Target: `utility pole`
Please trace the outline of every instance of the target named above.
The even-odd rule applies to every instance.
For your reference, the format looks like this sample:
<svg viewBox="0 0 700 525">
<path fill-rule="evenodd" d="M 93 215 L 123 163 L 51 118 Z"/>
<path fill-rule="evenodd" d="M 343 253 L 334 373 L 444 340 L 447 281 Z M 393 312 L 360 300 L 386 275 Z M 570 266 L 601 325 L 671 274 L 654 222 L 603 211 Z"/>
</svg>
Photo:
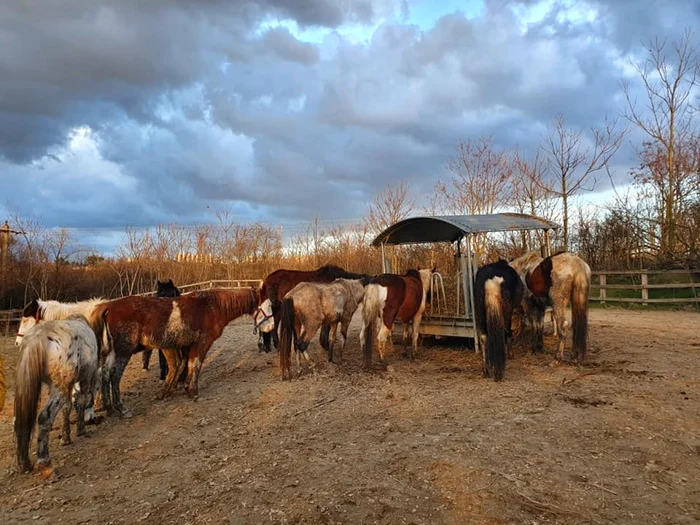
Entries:
<svg viewBox="0 0 700 525">
<path fill-rule="evenodd" d="M 8 272 L 7 270 L 9 254 L 9 240 L 11 234 L 17 235 L 21 235 L 26 233 L 21 231 L 11 230 L 7 219 L 0 230 L 0 301 L 4 302 L 5 298 L 5 294 L 8 277 Z"/>
</svg>

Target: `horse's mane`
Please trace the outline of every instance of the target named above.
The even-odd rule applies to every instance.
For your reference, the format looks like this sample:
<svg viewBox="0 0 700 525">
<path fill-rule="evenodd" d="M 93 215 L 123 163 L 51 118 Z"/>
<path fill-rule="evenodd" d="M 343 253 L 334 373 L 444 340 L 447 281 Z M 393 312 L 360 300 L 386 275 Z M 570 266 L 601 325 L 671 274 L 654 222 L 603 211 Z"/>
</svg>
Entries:
<svg viewBox="0 0 700 525">
<path fill-rule="evenodd" d="M 247 313 L 252 313 L 254 309 L 258 306 L 258 295 L 257 291 L 251 288 L 228 290 L 212 290 L 197 292 L 191 294 L 209 298 L 215 304 L 218 311 L 222 312 L 224 316 L 232 319 Z"/>
<path fill-rule="evenodd" d="M 405 274 L 406 277 L 412 277 L 422 281 L 421 276 L 419 271 L 415 269 L 409 269 Z"/>
<path fill-rule="evenodd" d="M 44 301 L 38 298 L 37 303 L 40 311 L 40 315 L 43 320 L 59 320 L 64 319 L 73 314 L 81 314 L 87 317 L 91 314 L 95 307 L 107 300 L 103 298 L 92 298 L 84 301 L 69 303 L 63 303 L 53 300 Z"/>
</svg>

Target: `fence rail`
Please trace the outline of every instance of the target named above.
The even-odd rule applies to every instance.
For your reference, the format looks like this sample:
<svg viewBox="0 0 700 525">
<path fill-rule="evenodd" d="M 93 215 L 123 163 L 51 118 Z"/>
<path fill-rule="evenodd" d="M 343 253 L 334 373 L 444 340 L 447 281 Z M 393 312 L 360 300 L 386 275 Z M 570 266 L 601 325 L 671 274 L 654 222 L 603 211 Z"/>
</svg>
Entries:
<svg viewBox="0 0 700 525">
<path fill-rule="evenodd" d="M 588 301 L 604 304 L 608 302 L 629 303 L 635 303 L 645 305 L 656 303 L 666 304 L 677 303 L 693 304 L 700 307 L 700 270 L 677 270 L 659 271 L 638 270 L 634 271 L 600 271 L 592 272 L 591 294 Z M 618 295 L 610 295 L 607 291 L 622 291 L 640 292 L 639 297 L 626 297 L 622 294 Z M 650 276 L 659 278 L 663 280 L 671 280 L 684 278 L 690 282 L 665 282 L 649 283 Z M 672 297 L 650 297 L 649 292 L 660 292 L 664 290 L 671 291 Z M 636 282 L 617 284 L 608 284 L 608 277 L 620 279 L 628 279 Z M 681 297 L 674 296 L 678 290 L 691 290 L 691 294 Z M 594 290 L 598 291 L 596 296 Z"/>
</svg>

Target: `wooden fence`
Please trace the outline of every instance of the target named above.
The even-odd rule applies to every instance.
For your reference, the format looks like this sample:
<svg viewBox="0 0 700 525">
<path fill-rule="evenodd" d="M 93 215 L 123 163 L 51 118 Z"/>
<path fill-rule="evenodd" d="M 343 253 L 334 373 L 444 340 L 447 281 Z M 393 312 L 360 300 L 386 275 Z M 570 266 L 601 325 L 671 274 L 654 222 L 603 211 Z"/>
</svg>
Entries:
<svg viewBox="0 0 700 525">
<path fill-rule="evenodd" d="M 602 304 L 607 302 L 634 303 L 645 305 L 652 303 L 682 303 L 700 305 L 700 271 L 678 270 L 655 271 L 647 270 L 639 270 L 635 271 L 600 271 L 592 272 L 591 292 L 588 300 Z M 654 295 L 665 295 L 662 297 L 650 297 L 650 292 Z M 668 281 L 666 282 L 649 282 L 650 278 L 656 281 Z M 677 291 L 680 291 L 679 296 L 675 296 Z M 636 295 L 630 298 L 626 295 Z M 670 293 L 674 297 L 667 297 Z"/>
<path fill-rule="evenodd" d="M 258 279 L 243 279 L 241 280 L 212 280 L 189 284 L 178 287 L 182 293 L 216 288 L 223 289 L 230 289 L 250 287 L 258 287 L 262 284 L 262 280 Z M 5 337 L 9 337 L 11 326 L 17 326 L 21 321 L 23 309 L 15 309 L 0 311 L 0 329 Z M 152 296 L 156 294 L 156 290 L 138 295 L 145 296 Z"/>
</svg>

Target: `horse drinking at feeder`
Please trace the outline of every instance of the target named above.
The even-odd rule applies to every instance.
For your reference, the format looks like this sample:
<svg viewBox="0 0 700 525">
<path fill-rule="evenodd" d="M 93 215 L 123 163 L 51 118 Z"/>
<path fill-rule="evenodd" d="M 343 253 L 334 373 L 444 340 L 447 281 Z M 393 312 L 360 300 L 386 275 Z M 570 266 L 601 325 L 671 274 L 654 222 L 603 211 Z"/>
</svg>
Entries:
<svg viewBox="0 0 700 525">
<path fill-rule="evenodd" d="M 46 405 L 38 417 L 39 429 L 37 454 L 39 466 L 50 465 L 49 445 L 49 435 L 58 412 L 63 408 L 63 423 L 61 442 L 66 445 L 71 443 L 70 429 L 71 395 L 74 385 L 80 381 L 81 388 L 77 397 L 77 436 L 85 434 L 85 411 L 98 386 L 100 374 L 99 366 L 102 350 L 110 348 L 109 330 L 104 321 L 104 311 L 99 314 L 93 314 L 90 320 L 79 314 L 70 315 L 67 319 L 42 322 L 25 335 L 21 343 L 16 371 L 14 408 L 15 416 L 14 429 L 16 440 L 16 458 L 21 471 L 26 472 L 32 469 L 29 452 L 33 428 L 36 422 L 42 384 L 49 386 L 49 397 Z"/>
<path fill-rule="evenodd" d="M 304 271 L 280 269 L 273 272 L 266 277 L 260 288 L 260 304 L 254 315 L 254 326 L 262 335 L 262 348 L 266 353 L 271 350 L 271 340 L 277 348 L 279 340 L 278 332 L 281 303 L 286 294 L 298 284 L 304 282 L 329 283 L 339 278 L 350 279 L 357 279 L 370 277 L 366 275 L 348 272 L 339 267 L 332 265 L 326 265 L 312 271 Z M 328 328 L 324 327 L 322 334 L 326 338 Z"/>
<path fill-rule="evenodd" d="M 511 326 L 513 309 L 521 303 L 524 291 L 524 286 L 517 272 L 504 259 L 499 261 L 484 266 L 477 271 L 474 288 L 475 298 L 475 319 L 479 332 L 483 362 L 483 369 L 484 377 L 490 377 L 497 381 L 503 380 L 510 341 L 512 335 Z"/>
<path fill-rule="evenodd" d="M 171 279 L 166 282 L 157 281 L 157 288 L 156 297 L 163 298 L 168 298 L 179 297 L 181 294 L 180 290 L 176 287 Z M 164 381 L 167 376 L 168 370 L 167 361 L 162 351 L 158 350 L 160 373 L 160 380 Z M 144 350 L 142 353 L 142 361 L 144 371 L 149 371 L 149 366 L 150 358 L 152 354 L 153 350 Z M 183 382 L 186 380 L 187 370 L 187 366 L 178 379 L 179 382 Z M 182 357 L 186 359 L 187 355 Z"/>
<path fill-rule="evenodd" d="M 408 347 L 408 323 L 412 322 L 412 344 L 409 356 L 412 357 L 417 349 L 420 323 L 425 309 L 427 292 L 430 286 L 431 275 L 435 270 L 422 269 L 424 270 L 409 270 L 405 275 L 383 274 L 373 277 L 365 290 L 362 313 L 363 317 L 363 324 L 360 334 L 361 348 L 364 354 L 365 366 L 369 368 L 371 362 L 373 342 L 376 336 L 377 347 L 381 361 L 384 362 L 384 352 L 386 340 L 391 337 L 395 320 L 398 319 L 403 325 L 403 337 L 404 345 Z M 376 321 L 380 319 L 381 325 L 377 334 Z"/>
<path fill-rule="evenodd" d="M 326 328 L 327 337 L 322 331 L 321 344 L 328 353 L 328 358 L 332 363 L 337 327 L 341 324 L 341 334 L 343 339 L 340 356 L 342 361 L 342 350 L 346 345 L 348 328 L 354 314 L 363 298 L 365 286 L 369 281 L 369 277 L 355 280 L 345 279 L 337 279 L 330 283 L 300 283 L 284 296 L 280 310 L 280 343 L 279 348 L 282 379 L 291 378 L 290 361 L 293 342 L 296 342 L 297 373 L 300 373 L 299 353 L 303 354 L 306 360 L 310 360 L 306 352 L 310 341 L 321 327 Z"/>
<path fill-rule="evenodd" d="M 225 327 L 233 320 L 244 315 L 252 315 L 258 305 L 258 295 L 255 289 L 217 290 L 196 291 L 168 300 L 151 297 L 132 296 L 121 298 L 99 306 L 96 310 L 108 309 L 106 320 L 112 333 L 115 359 L 114 365 L 103 374 L 102 391 L 103 401 L 108 410 L 116 409 L 129 418 L 131 414 L 121 403 L 120 390 L 121 377 L 132 355 L 147 349 L 160 349 L 164 352 L 169 368 L 162 392 L 157 396 L 160 400 L 168 395 L 185 367 L 183 356 L 188 356 L 188 371 L 185 388 L 190 397 L 198 396 L 198 381 L 203 361 L 213 342 L 220 337 Z"/>
<path fill-rule="evenodd" d="M 520 275 L 534 299 L 524 301 L 525 308 L 530 310 L 529 316 L 535 318 L 536 342 L 536 349 L 543 349 L 543 328 L 544 306 L 538 306 L 537 299 L 544 300 L 544 304 L 551 304 L 558 342 L 557 361 L 561 362 L 563 358 L 565 342 L 568 330 L 568 324 L 566 320 L 566 307 L 571 302 L 573 337 L 573 351 L 576 362 L 582 362 L 585 358 L 587 347 L 588 319 L 588 295 L 590 286 L 591 272 L 589 265 L 579 257 L 569 252 L 562 252 L 543 259 L 538 252 L 532 251 L 510 262 L 510 264 Z"/>
</svg>

